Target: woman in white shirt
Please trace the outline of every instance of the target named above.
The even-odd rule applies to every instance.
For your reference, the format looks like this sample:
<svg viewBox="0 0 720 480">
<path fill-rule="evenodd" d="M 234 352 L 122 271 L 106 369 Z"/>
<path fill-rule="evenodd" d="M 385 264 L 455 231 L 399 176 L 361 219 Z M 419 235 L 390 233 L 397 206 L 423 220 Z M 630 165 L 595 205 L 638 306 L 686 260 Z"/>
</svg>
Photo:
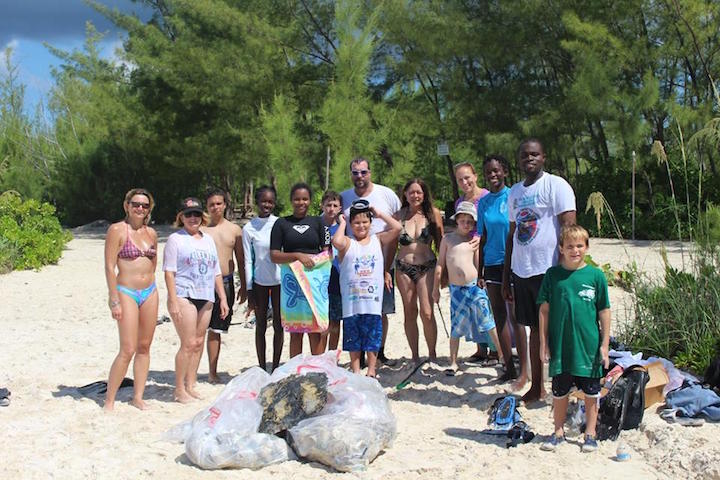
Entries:
<svg viewBox="0 0 720 480">
<path fill-rule="evenodd" d="M 175 400 L 185 404 L 196 398 L 202 398 L 195 389 L 197 380 L 197 372 L 210 319 L 216 292 L 220 301 L 220 317 L 225 318 L 229 311 L 219 262 L 215 244 L 212 238 L 201 231 L 199 226 L 207 224 L 208 220 L 198 199 L 190 197 L 182 201 L 174 226 L 183 228 L 169 236 L 164 252 L 163 268 L 168 294 L 167 307 L 180 339 L 180 347 L 175 358 L 175 369 L 176 385 L 174 395 Z"/>
<path fill-rule="evenodd" d="M 281 324 L 280 307 L 280 266 L 270 261 L 270 237 L 273 226 L 278 218 L 272 213 L 276 205 L 276 193 L 274 188 L 270 186 L 261 186 L 256 190 L 255 198 L 258 211 L 258 215 L 245 225 L 243 229 L 243 244 L 245 263 L 246 284 L 248 289 L 248 313 L 254 309 L 256 320 L 255 342 L 259 367 L 266 369 L 266 343 L 267 313 L 269 301 L 272 300 L 273 331 L 273 350 L 272 371 L 279 366 L 284 340 L 284 332 Z"/>
</svg>

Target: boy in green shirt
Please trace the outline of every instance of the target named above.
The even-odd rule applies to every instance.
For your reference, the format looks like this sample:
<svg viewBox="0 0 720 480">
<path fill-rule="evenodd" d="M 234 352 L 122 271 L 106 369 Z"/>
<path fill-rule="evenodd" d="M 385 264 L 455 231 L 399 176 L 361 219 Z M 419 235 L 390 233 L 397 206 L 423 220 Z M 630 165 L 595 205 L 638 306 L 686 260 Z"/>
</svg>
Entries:
<svg viewBox="0 0 720 480">
<path fill-rule="evenodd" d="M 591 452 L 597 449 L 595 437 L 603 365 L 607 368 L 609 363 L 608 352 L 609 348 L 610 308 L 607 282 L 602 271 L 586 264 L 584 259 L 589 246 L 589 234 L 582 226 L 573 225 L 562 228 L 559 240 L 560 264 L 548 269 L 543 280 L 538 296 L 541 362 L 549 363 L 548 373 L 552 378 L 554 418 L 554 432 L 541 448 L 551 452 L 565 439 L 563 427 L 566 415 L 570 389 L 574 385 L 585 393 L 586 429 L 582 452 Z"/>
</svg>

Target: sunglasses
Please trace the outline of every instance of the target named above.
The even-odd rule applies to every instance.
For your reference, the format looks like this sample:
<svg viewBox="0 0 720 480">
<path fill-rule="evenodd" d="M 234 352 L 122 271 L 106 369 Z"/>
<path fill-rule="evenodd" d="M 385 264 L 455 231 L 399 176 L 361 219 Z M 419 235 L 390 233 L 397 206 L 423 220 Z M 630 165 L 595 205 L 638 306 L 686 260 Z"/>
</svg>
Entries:
<svg viewBox="0 0 720 480">
<path fill-rule="evenodd" d="M 191 212 L 183 213 L 183 216 L 187 218 L 194 217 L 202 217 L 202 213 L 201 212 L 193 211 Z"/>
<path fill-rule="evenodd" d="M 352 170 L 351 172 L 353 176 L 366 176 L 369 172 L 369 170 Z"/>
<path fill-rule="evenodd" d="M 139 208 L 146 209 L 146 210 L 150 208 L 150 204 L 148 203 L 137 202 L 131 201 L 130 204 L 133 208 Z"/>
</svg>

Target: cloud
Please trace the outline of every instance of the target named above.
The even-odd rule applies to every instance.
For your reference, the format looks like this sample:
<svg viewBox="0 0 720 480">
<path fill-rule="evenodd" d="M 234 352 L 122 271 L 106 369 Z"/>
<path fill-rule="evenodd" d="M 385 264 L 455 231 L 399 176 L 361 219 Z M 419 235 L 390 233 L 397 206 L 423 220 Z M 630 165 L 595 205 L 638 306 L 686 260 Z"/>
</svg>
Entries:
<svg viewBox="0 0 720 480">
<path fill-rule="evenodd" d="M 84 37 L 85 31 L 85 23 L 90 20 L 96 27 L 99 32 L 107 32 L 110 38 L 116 37 L 121 33 L 114 25 L 82 0 L 27 0 L 23 1 L 13 0 L 0 0 L 0 45 L 5 44 L 16 38 L 34 40 L 40 42 L 54 42 L 71 38 Z M 125 13 L 137 13 L 143 18 L 147 18 L 151 13 L 148 8 L 128 0 L 98 0 L 102 3 Z"/>
</svg>

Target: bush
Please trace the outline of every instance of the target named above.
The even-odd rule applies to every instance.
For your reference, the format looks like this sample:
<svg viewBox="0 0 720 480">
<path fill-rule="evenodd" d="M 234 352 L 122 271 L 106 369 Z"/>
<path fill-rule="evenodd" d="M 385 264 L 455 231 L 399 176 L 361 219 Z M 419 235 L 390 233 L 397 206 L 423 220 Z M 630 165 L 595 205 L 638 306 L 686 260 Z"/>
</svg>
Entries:
<svg viewBox="0 0 720 480">
<path fill-rule="evenodd" d="M 50 263 L 56 263 L 61 256 L 64 245 L 73 237 L 70 233 L 63 230 L 58 220 L 55 216 L 55 209 L 52 205 L 32 199 L 23 201 L 17 193 L 12 191 L 8 191 L 0 195 L 0 272 L 4 273 L 16 269 L 36 269 Z"/>
<path fill-rule="evenodd" d="M 670 266 L 665 256 L 665 272 L 664 285 L 641 278 L 633 280 L 633 290 L 636 320 L 627 325 L 621 335 L 622 340 L 634 350 L 670 359 L 678 366 L 701 374 L 720 349 L 720 300 L 720 274 L 717 269 L 720 262 L 720 254 L 717 247 L 699 247 L 691 256 L 690 272 L 680 271 Z"/>
</svg>

